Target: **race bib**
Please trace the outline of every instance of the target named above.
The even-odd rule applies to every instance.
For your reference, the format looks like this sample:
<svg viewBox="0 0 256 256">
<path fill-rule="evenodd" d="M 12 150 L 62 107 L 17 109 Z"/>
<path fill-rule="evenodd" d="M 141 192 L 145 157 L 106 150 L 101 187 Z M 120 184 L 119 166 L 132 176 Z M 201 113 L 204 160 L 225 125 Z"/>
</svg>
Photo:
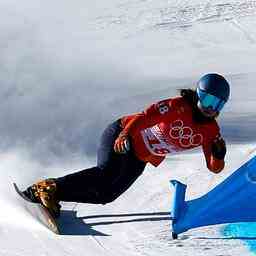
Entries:
<svg viewBox="0 0 256 256">
<path fill-rule="evenodd" d="M 164 156 L 167 154 L 185 150 L 187 149 L 196 147 L 202 144 L 203 140 L 203 136 L 199 133 L 195 133 L 191 127 L 184 125 L 184 122 L 181 120 L 176 120 L 162 130 L 160 128 L 158 125 L 148 128 L 142 131 L 141 132 L 144 142 L 147 148 L 152 154 L 160 156 Z"/>
<path fill-rule="evenodd" d="M 145 144 L 148 150 L 154 155 L 160 156 L 164 156 L 172 152 L 176 152 L 180 150 L 174 146 L 168 143 L 167 143 L 162 135 L 160 130 L 158 126 L 153 126 L 155 127 L 148 128 L 142 131 L 142 136 Z"/>
</svg>

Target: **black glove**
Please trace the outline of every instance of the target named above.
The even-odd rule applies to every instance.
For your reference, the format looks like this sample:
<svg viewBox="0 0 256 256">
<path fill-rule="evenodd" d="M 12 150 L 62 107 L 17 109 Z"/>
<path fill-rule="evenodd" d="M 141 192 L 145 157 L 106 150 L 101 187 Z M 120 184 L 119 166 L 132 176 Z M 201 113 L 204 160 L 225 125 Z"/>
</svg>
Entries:
<svg viewBox="0 0 256 256">
<path fill-rule="evenodd" d="M 221 160 L 223 160 L 226 154 L 226 145 L 224 139 L 220 137 L 218 137 L 213 141 L 212 146 L 212 154 L 214 158 Z"/>
</svg>

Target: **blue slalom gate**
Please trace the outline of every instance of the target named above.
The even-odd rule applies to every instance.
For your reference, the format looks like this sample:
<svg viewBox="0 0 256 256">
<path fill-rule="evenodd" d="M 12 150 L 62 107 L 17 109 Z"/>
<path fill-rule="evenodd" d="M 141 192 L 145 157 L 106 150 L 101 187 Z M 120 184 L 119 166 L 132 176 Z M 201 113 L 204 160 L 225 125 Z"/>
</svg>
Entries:
<svg viewBox="0 0 256 256">
<path fill-rule="evenodd" d="M 218 224 L 240 222 L 256 222 L 256 156 L 255 156 L 244 164 L 221 183 L 214 188 L 209 192 L 201 197 L 190 201 L 185 201 L 186 185 L 176 180 L 170 180 L 171 184 L 174 186 L 173 203 L 171 208 L 172 228 L 172 234 L 174 239 L 178 237 L 179 234 L 193 228 Z"/>
</svg>

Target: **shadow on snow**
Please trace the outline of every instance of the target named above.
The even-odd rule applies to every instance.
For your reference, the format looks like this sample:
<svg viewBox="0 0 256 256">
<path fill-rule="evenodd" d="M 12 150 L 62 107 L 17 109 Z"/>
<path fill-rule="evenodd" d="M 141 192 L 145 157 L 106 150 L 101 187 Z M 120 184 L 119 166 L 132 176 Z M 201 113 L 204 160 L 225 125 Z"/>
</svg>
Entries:
<svg viewBox="0 0 256 256">
<path fill-rule="evenodd" d="M 70 235 L 85 236 L 89 235 L 96 236 L 109 236 L 109 235 L 98 231 L 92 228 L 95 226 L 106 225 L 119 224 L 126 223 L 139 222 L 166 221 L 164 220 L 171 221 L 170 213 L 168 212 L 144 213 L 122 214 L 97 215 L 93 215 L 81 217 L 76 217 L 77 211 L 69 211 L 65 210 L 60 214 L 62 214 L 58 222 L 60 229 L 60 235 Z M 95 221 L 95 219 L 104 218 L 123 218 L 128 216 L 128 219 L 122 220 L 118 219 L 112 220 L 106 221 L 108 220 Z M 85 220 L 94 220 L 94 222 L 85 222 Z"/>
</svg>

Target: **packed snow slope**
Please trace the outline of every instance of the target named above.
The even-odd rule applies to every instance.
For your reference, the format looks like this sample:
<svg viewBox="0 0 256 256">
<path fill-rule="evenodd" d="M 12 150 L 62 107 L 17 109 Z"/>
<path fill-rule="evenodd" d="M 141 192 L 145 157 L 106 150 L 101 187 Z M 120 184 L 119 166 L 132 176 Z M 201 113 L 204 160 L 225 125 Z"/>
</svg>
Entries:
<svg viewBox="0 0 256 256">
<path fill-rule="evenodd" d="M 119 0 L 99 1 L 1 0 L 0 5 L 1 22 L 0 27 L 0 105 L 0 153 L 0 182 L 0 220 L 1 256 L 44 255 L 66 256 L 71 255 L 137 255 L 250 255 L 254 253 L 256 234 L 246 226 L 236 225 L 236 233 L 223 232 L 227 225 L 206 227 L 188 231 L 175 241 L 171 240 L 169 211 L 172 191 L 169 187 L 169 180 L 174 178 L 188 184 L 188 199 L 202 195 L 228 176 L 242 163 L 255 154 L 256 57 L 256 1 L 241 1 Z M 105 206 L 70 203 L 63 204 L 63 236 L 56 236 L 38 223 L 23 209 L 10 184 L 15 181 L 23 188 L 41 178 L 56 177 L 94 165 L 98 140 L 105 126 L 120 116 L 142 110 L 153 102 L 176 95 L 179 88 L 194 87 L 198 77 L 209 72 L 217 72 L 226 76 L 232 86 L 231 99 L 218 119 L 228 148 L 225 171 L 218 175 L 213 175 L 207 170 L 200 150 L 171 156 L 157 169 L 148 165 L 144 173 L 128 191 L 114 202 Z"/>
</svg>

